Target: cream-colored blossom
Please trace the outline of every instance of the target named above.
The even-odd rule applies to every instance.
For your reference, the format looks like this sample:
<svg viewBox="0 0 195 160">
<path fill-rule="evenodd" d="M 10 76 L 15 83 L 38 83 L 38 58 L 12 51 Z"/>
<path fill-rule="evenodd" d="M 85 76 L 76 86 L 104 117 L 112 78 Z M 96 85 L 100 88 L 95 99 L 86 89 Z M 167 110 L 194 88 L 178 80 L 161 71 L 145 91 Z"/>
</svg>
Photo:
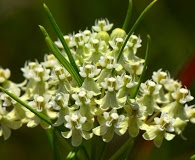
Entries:
<svg viewBox="0 0 195 160">
<path fill-rule="evenodd" d="M 82 138 L 86 139 L 87 140 L 91 138 L 92 138 L 93 134 L 88 132 L 91 129 L 92 125 L 91 123 L 88 123 L 88 121 L 86 117 L 82 117 L 79 112 L 80 111 L 76 111 L 74 112 L 69 114 L 64 117 L 66 122 L 65 121 L 64 126 L 70 131 L 65 132 L 61 132 L 63 137 L 68 138 L 72 137 L 71 140 L 72 145 L 77 147 L 78 146 L 82 143 Z"/>
<path fill-rule="evenodd" d="M 8 69 L 6 69 L 0 68 L 0 83 L 2 83 L 6 81 L 6 80 L 10 78 L 11 74 L 10 70 Z"/>
</svg>

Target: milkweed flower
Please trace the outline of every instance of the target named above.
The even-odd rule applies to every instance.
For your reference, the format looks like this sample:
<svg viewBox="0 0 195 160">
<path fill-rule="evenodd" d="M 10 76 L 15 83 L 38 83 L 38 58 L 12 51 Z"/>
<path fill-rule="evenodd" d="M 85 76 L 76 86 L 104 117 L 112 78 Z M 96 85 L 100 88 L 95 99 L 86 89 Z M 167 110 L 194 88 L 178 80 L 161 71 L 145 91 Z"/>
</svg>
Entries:
<svg viewBox="0 0 195 160">
<path fill-rule="evenodd" d="M 82 142 L 82 138 L 87 139 L 87 140 L 91 138 L 92 137 L 92 133 L 87 132 L 91 129 L 92 126 L 88 121 L 86 117 L 82 117 L 78 111 L 75 112 L 71 113 L 70 114 L 65 116 L 65 127 L 69 129 L 70 129 L 70 131 L 64 132 L 62 132 L 62 134 L 65 138 L 69 138 L 72 137 L 71 140 L 72 145 L 75 146 L 79 146 Z"/>
<path fill-rule="evenodd" d="M 96 20 L 94 27 L 71 34 L 66 35 L 62 37 L 67 44 L 68 49 L 64 49 L 64 47 L 59 39 L 52 44 L 55 50 L 60 53 L 60 57 L 67 60 L 67 65 L 65 68 L 52 53 L 45 55 L 43 62 L 37 62 L 27 61 L 22 69 L 25 80 L 22 84 L 17 84 L 9 80 L 10 74 L 9 69 L 0 68 L 0 85 L 18 97 L 34 109 L 51 120 L 51 124 L 48 124 L 35 114 L 23 107 L 17 102 L 2 92 L 0 94 L 0 135 L 6 139 L 10 137 L 11 129 L 16 129 L 20 127 L 24 124 L 28 127 L 35 127 L 40 125 L 45 129 L 49 129 L 56 126 L 65 139 L 71 139 L 71 145 L 77 147 L 82 144 L 83 139 L 88 140 L 95 136 L 101 136 L 103 141 L 108 143 L 112 140 L 115 134 L 121 136 L 127 133 L 131 137 L 136 137 L 142 133 L 145 140 L 152 140 L 157 147 L 160 147 L 164 138 L 169 141 L 173 139 L 176 134 L 181 135 L 185 128 L 188 122 L 195 123 L 195 114 L 194 107 L 187 104 L 192 101 L 193 97 L 188 89 L 182 86 L 181 82 L 172 78 L 168 72 L 161 69 L 154 71 L 151 77 L 145 81 L 140 82 L 140 78 L 143 73 L 146 63 L 141 54 L 137 54 L 142 46 L 142 41 L 141 37 L 134 34 L 130 35 L 128 40 L 125 31 L 119 27 L 112 30 L 113 24 L 106 19 Z M 69 51 L 75 63 L 75 67 L 67 52 Z M 118 59 L 119 53 L 123 47 L 121 58 Z"/>
</svg>

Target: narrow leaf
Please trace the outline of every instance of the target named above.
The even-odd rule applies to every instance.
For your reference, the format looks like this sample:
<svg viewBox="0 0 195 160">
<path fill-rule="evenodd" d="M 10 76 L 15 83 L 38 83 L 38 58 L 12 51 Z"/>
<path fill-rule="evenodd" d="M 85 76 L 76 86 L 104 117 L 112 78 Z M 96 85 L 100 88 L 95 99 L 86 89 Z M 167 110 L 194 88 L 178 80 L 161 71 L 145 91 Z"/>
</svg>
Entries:
<svg viewBox="0 0 195 160">
<path fill-rule="evenodd" d="M 43 3 L 44 8 L 51 23 L 51 24 L 59 38 L 63 46 L 66 53 L 71 64 L 76 72 L 79 73 L 79 71 L 74 59 L 68 46 L 64 38 L 62 33 L 55 20 L 48 7 L 44 4 Z"/>
<path fill-rule="evenodd" d="M 70 153 L 73 148 L 68 141 L 68 140 L 62 137 L 60 132 L 58 132 L 60 131 L 54 128 L 53 131 L 53 143 L 54 159 L 57 160 L 66 159 L 67 155 Z"/>
<path fill-rule="evenodd" d="M 129 32 L 126 38 L 124 43 L 123 44 L 123 45 L 120 50 L 119 53 L 118 57 L 117 58 L 117 62 L 118 62 L 126 45 L 130 37 L 136 28 L 139 24 L 146 14 L 157 1 L 158 0 L 155 0 L 149 4 L 144 10 L 138 18 Z"/>
<path fill-rule="evenodd" d="M 47 117 L 43 114 L 37 111 L 30 106 L 18 97 L 15 95 L 11 93 L 4 88 L 0 86 L 0 89 L 8 95 L 13 99 L 26 108 L 32 112 L 41 119 L 47 123 L 47 124 L 52 125 L 52 121 Z"/>
<path fill-rule="evenodd" d="M 144 76 L 146 71 L 149 60 L 149 56 L 150 50 L 151 40 L 149 35 L 147 35 L 148 40 L 147 45 L 145 59 L 144 67 L 140 78 L 137 85 L 135 89 L 132 93 L 131 97 L 129 98 L 135 98 L 136 97 L 139 90 L 140 86 L 143 81 Z"/>
<path fill-rule="evenodd" d="M 47 32 L 43 26 L 39 26 L 42 32 L 45 37 L 46 42 L 48 46 L 48 47 L 54 55 L 59 61 L 66 69 L 70 74 L 74 77 L 80 87 L 82 84 L 82 80 L 78 72 L 75 71 L 73 67 L 64 56 L 56 46 L 53 42 L 49 36 Z"/>
<path fill-rule="evenodd" d="M 129 4 L 128 9 L 125 20 L 123 25 L 123 29 L 126 31 L 130 22 L 130 19 L 132 14 L 133 4 L 132 0 L 129 0 Z"/>
<path fill-rule="evenodd" d="M 132 150 L 134 143 L 134 138 L 130 137 L 124 144 L 124 145 L 120 147 L 121 148 L 117 150 L 112 156 L 109 160 L 117 160 L 121 158 L 123 155 L 124 157 L 124 153 L 126 153 Z"/>
</svg>

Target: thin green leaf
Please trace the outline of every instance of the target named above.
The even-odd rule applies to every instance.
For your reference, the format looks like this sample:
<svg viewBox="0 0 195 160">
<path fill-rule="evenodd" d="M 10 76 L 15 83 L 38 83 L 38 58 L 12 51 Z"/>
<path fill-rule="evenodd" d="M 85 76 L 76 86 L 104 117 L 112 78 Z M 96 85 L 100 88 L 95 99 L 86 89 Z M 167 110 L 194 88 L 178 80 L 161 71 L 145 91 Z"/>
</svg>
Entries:
<svg viewBox="0 0 195 160">
<path fill-rule="evenodd" d="M 62 137 L 60 132 L 58 132 L 60 131 L 54 128 L 52 134 L 53 132 L 53 148 L 54 156 L 55 160 L 59 160 L 66 159 L 67 156 L 73 148 L 68 141 L 68 140 Z"/>
<path fill-rule="evenodd" d="M 54 55 L 59 61 L 66 69 L 75 79 L 77 82 L 79 86 L 81 86 L 83 81 L 78 72 L 75 71 L 73 67 L 64 56 L 56 46 L 51 39 L 47 32 L 43 26 L 40 26 L 39 25 L 40 29 L 45 37 L 46 42 L 48 46 L 48 47 Z"/>
<path fill-rule="evenodd" d="M 129 32 L 126 38 L 124 43 L 123 44 L 123 45 L 120 50 L 119 53 L 118 57 L 117 58 L 117 62 L 118 62 L 126 45 L 130 37 L 136 28 L 139 24 L 146 14 L 157 1 L 158 0 L 155 0 L 149 4 L 144 10 L 138 18 Z"/>
<path fill-rule="evenodd" d="M 126 153 L 132 150 L 134 143 L 134 138 L 130 137 L 124 144 L 124 145 L 119 148 L 112 156 L 109 160 L 117 160 L 121 158 L 123 155 L 124 157 L 124 153 Z"/>
<path fill-rule="evenodd" d="M 43 114 L 37 111 L 30 106 L 26 103 L 20 99 L 20 98 L 6 90 L 6 89 L 0 86 L 0 89 L 8 95 L 13 99 L 26 108 L 32 112 L 41 119 L 47 123 L 47 124 L 52 125 L 52 121 L 47 117 Z"/>
<path fill-rule="evenodd" d="M 51 24 L 59 38 L 63 46 L 66 53 L 71 64 L 76 72 L 79 73 L 79 71 L 74 59 L 68 46 L 64 38 L 62 33 L 55 20 L 48 7 L 44 4 L 43 3 L 44 8 L 51 23 Z"/>
<path fill-rule="evenodd" d="M 45 132 L 47 136 L 49 142 L 53 150 L 53 128 L 49 128 L 51 129 L 46 129 Z"/>
<path fill-rule="evenodd" d="M 143 81 L 144 76 L 146 71 L 149 60 L 149 56 L 150 50 L 151 40 L 149 35 L 147 35 L 148 40 L 147 45 L 145 59 L 144 67 L 140 78 L 138 83 L 135 89 L 132 93 L 130 97 L 131 98 L 135 98 L 139 90 L 140 86 Z"/>
<path fill-rule="evenodd" d="M 132 14 L 133 4 L 132 0 L 129 0 L 129 4 L 128 9 L 125 20 L 123 25 L 123 29 L 126 31 L 127 30 L 128 26 L 130 23 L 131 16 Z"/>
</svg>

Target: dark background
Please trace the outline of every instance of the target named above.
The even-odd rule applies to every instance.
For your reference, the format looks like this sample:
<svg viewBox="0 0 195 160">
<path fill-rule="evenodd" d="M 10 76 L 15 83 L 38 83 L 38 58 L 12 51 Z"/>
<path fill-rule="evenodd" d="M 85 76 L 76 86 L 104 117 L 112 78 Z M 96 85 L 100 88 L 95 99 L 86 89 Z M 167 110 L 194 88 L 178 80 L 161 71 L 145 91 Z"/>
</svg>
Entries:
<svg viewBox="0 0 195 160">
<path fill-rule="evenodd" d="M 44 39 L 39 29 L 38 25 L 43 25 L 48 31 L 53 39 L 57 39 L 44 11 L 42 5 L 44 2 L 49 7 L 62 31 L 65 35 L 74 31 L 77 32 L 91 27 L 97 18 L 107 18 L 110 22 L 114 23 L 114 27 L 122 27 L 126 13 L 128 4 L 128 0 L 87 0 L 83 1 L 75 0 L 25 0 L 0 0 L 0 65 L 4 68 L 10 68 L 12 74 L 11 79 L 15 82 L 21 82 L 23 79 L 20 68 L 24 66 L 25 61 L 29 60 L 34 61 L 35 59 L 42 61 L 45 53 L 49 53 L 44 40 Z M 150 11 L 136 30 L 135 33 L 140 35 L 143 41 L 143 47 L 139 51 L 140 56 L 144 57 L 146 42 L 146 35 L 149 33 L 152 39 L 152 44 L 150 60 L 147 72 L 147 78 L 151 77 L 153 71 L 160 69 L 169 70 L 173 77 L 179 78 L 185 67 L 195 55 L 195 18 L 194 14 L 195 8 L 195 0 L 180 1 L 174 0 L 158 0 L 157 4 Z M 19 159 L 23 160 L 28 159 L 28 160 L 35 159 L 39 160 L 44 159 L 52 159 L 51 149 L 47 141 L 47 137 L 44 131 L 38 127 L 35 129 L 27 129 L 23 126 L 21 129 L 12 132 L 12 137 L 5 142 L 1 136 L 0 141 L 0 159 L 6 160 Z M 195 125 L 189 125 L 183 134 L 189 140 L 185 141 L 179 136 L 169 143 L 164 140 L 162 147 L 158 149 L 154 147 L 151 152 L 148 158 L 144 156 L 144 159 L 155 160 L 158 156 L 158 160 L 173 160 L 186 159 L 195 152 Z M 144 8 L 149 4 L 150 0 L 133 0 L 134 4 L 132 22 L 133 23 Z M 190 82 L 189 88 L 191 89 L 191 93 L 195 96 L 195 84 L 194 79 Z M 191 72 L 194 74 L 195 67 L 190 70 L 185 71 L 185 73 Z"/>
</svg>

